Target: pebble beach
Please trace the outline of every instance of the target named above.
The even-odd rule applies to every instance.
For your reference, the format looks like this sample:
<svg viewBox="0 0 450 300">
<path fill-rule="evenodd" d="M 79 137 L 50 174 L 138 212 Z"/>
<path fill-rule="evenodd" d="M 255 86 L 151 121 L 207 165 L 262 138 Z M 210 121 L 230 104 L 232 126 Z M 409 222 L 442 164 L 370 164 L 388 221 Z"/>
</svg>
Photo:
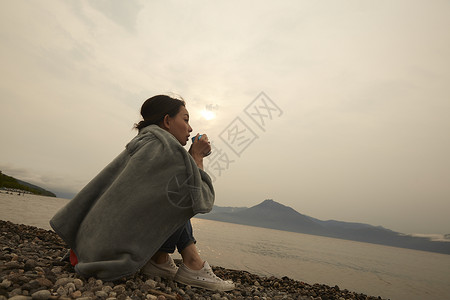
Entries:
<svg viewBox="0 0 450 300">
<path fill-rule="evenodd" d="M 14 223 L 0 220 L 0 300 L 61 299 L 80 299 L 84 300 L 105 299 L 111 300 L 142 299 L 236 299 L 264 299 L 329 300 L 333 299 L 340 300 L 354 299 L 369 300 L 382 298 L 363 294 L 321 284 L 309 284 L 288 278 L 264 277 L 240 270 L 225 269 L 219 266 L 212 266 L 216 275 L 224 279 L 232 279 L 236 284 L 236 289 L 229 292 L 215 292 L 188 286 L 169 280 L 158 278 L 148 278 L 145 274 L 138 273 L 131 277 L 123 278 L 114 282 L 104 282 L 95 278 L 84 278 L 75 273 L 70 263 L 61 260 L 67 250 L 65 243 L 52 231 L 32 226 Z"/>
</svg>

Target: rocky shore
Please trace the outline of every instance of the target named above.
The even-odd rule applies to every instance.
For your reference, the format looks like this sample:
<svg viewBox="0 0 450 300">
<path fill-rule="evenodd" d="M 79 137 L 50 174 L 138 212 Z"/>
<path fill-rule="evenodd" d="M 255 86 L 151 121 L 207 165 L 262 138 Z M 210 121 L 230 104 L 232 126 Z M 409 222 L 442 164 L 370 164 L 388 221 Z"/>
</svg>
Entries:
<svg viewBox="0 0 450 300">
<path fill-rule="evenodd" d="M 83 278 L 76 274 L 70 264 L 61 260 L 67 250 L 67 246 L 54 232 L 31 226 L 16 224 L 0 220 L 0 300 L 10 299 L 14 300 L 77 299 L 88 300 L 100 299 L 116 300 L 134 299 L 232 299 L 292 299 L 339 300 L 356 299 L 360 300 L 383 299 L 379 297 L 375 297 L 340 289 L 338 286 L 331 287 L 326 285 L 316 284 L 312 285 L 287 278 L 261 277 L 244 271 L 227 269 L 213 266 L 214 273 L 221 278 L 233 280 L 237 286 L 235 290 L 228 292 L 216 292 L 195 288 L 158 278 L 151 279 L 140 273 L 114 282 L 105 282 L 92 278 Z"/>
</svg>

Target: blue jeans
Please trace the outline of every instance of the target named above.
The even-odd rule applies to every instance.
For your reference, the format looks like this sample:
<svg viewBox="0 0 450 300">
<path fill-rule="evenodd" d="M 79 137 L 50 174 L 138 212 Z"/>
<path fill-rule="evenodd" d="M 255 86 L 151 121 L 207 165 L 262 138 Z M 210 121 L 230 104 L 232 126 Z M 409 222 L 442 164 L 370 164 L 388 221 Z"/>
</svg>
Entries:
<svg viewBox="0 0 450 300">
<path fill-rule="evenodd" d="M 178 250 L 180 252 L 192 243 L 196 243 L 195 237 L 194 239 L 193 234 L 192 226 L 190 220 L 186 222 L 186 224 L 180 227 L 175 233 L 171 235 L 161 247 L 158 251 L 169 253 L 174 253 L 176 247 Z"/>
</svg>

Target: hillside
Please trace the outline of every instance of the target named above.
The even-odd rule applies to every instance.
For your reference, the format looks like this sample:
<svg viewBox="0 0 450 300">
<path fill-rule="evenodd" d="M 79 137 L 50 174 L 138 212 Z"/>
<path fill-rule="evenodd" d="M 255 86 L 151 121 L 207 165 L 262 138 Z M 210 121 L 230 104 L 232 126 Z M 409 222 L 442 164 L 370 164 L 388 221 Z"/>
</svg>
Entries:
<svg viewBox="0 0 450 300">
<path fill-rule="evenodd" d="M 0 170 L 0 189 L 7 189 L 25 191 L 30 193 L 33 194 L 45 196 L 55 197 L 57 196 L 53 193 L 42 188 L 24 181 L 19 180 L 13 177 L 3 174 Z"/>
<path fill-rule="evenodd" d="M 266 200 L 261 203 L 250 208 L 242 207 L 219 207 L 215 206 L 210 214 L 196 215 L 199 218 L 267 228 L 316 235 L 377 244 L 441 253 L 446 254 L 450 254 L 450 242 L 438 241 L 433 241 L 424 237 L 415 237 L 399 233 L 380 226 L 373 226 L 368 224 L 360 223 L 345 222 L 333 220 L 323 221 L 304 215 L 287 206 L 281 204 L 272 200 Z"/>
</svg>

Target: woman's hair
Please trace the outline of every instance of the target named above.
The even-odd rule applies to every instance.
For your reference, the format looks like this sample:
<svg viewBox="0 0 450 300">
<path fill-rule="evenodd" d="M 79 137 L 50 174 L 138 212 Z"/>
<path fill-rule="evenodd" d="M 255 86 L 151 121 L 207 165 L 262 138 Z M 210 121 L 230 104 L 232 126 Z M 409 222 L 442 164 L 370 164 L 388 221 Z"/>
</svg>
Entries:
<svg viewBox="0 0 450 300">
<path fill-rule="evenodd" d="M 173 117 L 180 111 L 180 107 L 185 105 L 185 101 L 178 99 L 165 95 L 156 95 L 146 100 L 143 104 L 141 108 L 141 113 L 143 120 L 136 124 L 135 123 L 135 128 L 139 130 L 147 126 L 154 124 L 159 125 L 163 120 L 166 115 Z"/>
</svg>

